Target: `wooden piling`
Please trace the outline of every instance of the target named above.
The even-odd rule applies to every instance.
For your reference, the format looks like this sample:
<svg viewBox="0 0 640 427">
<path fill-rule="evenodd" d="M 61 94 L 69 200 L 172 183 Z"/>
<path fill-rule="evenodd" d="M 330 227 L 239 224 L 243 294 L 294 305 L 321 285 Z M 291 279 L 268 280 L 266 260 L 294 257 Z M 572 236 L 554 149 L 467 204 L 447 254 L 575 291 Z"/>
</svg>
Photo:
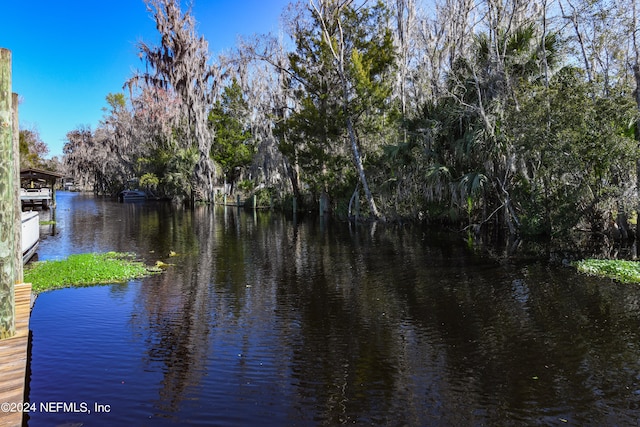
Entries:
<svg viewBox="0 0 640 427">
<path fill-rule="evenodd" d="M 15 205 L 14 209 L 15 219 L 14 224 L 22 224 L 22 204 L 20 194 L 20 171 L 19 138 L 18 94 L 12 93 L 12 134 L 14 177 L 14 201 Z M 22 226 L 14 226 L 14 244 L 17 250 L 14 250 L 15 284 L 23 283 L 23 271 L 22 244 Z M 55 195 L 53 199 L 55 202 Z"/>
<path fill-rule="evenodd" d="M 14 181 L 12 107 L 11 50 L 0 48 L 0 339 L 5 339 L 14 336 L 16 331 L 15 324 L 15 297 L 14 293 L 15 277 L 15 220 Z"/>
<path fill-rule="evenodd" d="M 30 313 L 32 304 L 31 285 L 21 283 L 23 279 L 21 241 L 21 204 L 19 194 L 20 181 L 19 166 L 18 96 L 11 91 L 11 53 L 8 49 L 0 48 L 0 339 L 0 401 L 3 405 L 0 415 L 0 426 L 23 426 L 23 413 L 21 405 L 25 397 L 25 390 Z"/>
</svg>

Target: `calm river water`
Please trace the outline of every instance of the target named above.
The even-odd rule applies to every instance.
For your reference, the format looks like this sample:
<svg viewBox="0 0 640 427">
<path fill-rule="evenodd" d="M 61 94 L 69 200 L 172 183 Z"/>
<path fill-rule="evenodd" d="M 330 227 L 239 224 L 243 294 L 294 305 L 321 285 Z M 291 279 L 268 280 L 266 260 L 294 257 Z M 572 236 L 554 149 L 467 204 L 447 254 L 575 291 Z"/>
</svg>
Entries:
<svg viewBox="0 0 640 427">
<path fill-rule="evenodd" d="M 90 251 L 132 251 L 150 265 L 159 260 L 173 264 L 164 274 L 123 284 L 54 291 L 40 294 L 33 309 L 28 400 L 35 403 L 59 402 L 56 413 L 38 409 L 28 416 L 28 426 L 303 426 L 349 424 L 401 426 L 536 425 L 637 425 L 640 415 L 640 287 L 580 276 L 569 268 L 551 267 L 543 263 L 498 263 L 468 251 L 463 242 L 417 228 L 350 226 L 336 222 L 321 224 L 318 218 L 302 218 L 295 222 L 278 214 L 203 207 L 192 211 L 177 210 L 164 203 L 120 203 L 75 193 L 58 193 L 57 226 L 41 226 L 40 261 Z"/>
</svg>

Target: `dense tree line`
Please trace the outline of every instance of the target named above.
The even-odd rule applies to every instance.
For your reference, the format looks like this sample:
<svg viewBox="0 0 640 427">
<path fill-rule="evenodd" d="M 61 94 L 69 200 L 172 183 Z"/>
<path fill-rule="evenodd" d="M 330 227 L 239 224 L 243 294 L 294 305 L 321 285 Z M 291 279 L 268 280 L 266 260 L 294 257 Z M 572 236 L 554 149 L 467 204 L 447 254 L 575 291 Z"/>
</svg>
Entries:
<svg viewBox="0 0 640 427">
<path fill-rule="evenodd" d="M 205 39 L 197 34 L 192 10 L 182 10 L 179 0 L 145 0 L 161 34 L 160 46 L 139 45 L 145 69 L 125 83 L 128 92 L 108 95 L 104 119 L 95 130 L 79 128 L 68 133 L 64 160 L 79 179 L 105 195 L 133 184 L 174 199 L 212 201 L 217 192 L 241 191 L 284 202 L 293 196 L 308 207 L 321 204 L 342 218 L 356 215 L 377 219 L 411 218 L 443 222 L 474 232 L 493 230 L 517 234 L 556 236 L 579 227 L 597 232 L 609 227 L 626 231 L 628 214 L 636 210 L 639 174 L 638 125 L 640 102 L 640 47 L 636 39 L 638 27 L 637 0 L 433 0 L 388 0 L 384 1 L 322 0 L 292 3 L 282 14 L 283 33 L 242 40 L 233 52 L 211 61 Z"/>
<path fill-rule="evenodd" d="M 21 169 L 30 168 L 45 168 L 46 164 L 44 159 L 49 151 L 48 147 L 41 139 L 37 129 L 20 129 L 19 134 L 19 144 L 20 166 Z"/>
<path fill-rule="evenodd" d="M 45 158 L 49 152 L 49 148 L 42 140 L 37 128 L 23 128 L 19 130 L 19 151 L 20 161 L 19 163 L 20 169 L 27 169 L 31 168 L 49 170 L 54 171 L 63 169 L 60 159 L 56 156 L 50 159 Z"/>
</svg>

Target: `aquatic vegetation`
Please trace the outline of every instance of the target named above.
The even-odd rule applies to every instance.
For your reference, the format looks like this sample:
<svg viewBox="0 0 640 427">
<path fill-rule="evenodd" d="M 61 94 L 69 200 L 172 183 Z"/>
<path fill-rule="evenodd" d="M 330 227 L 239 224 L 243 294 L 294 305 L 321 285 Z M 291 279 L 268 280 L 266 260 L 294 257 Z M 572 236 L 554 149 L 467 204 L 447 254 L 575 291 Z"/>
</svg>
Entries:
<svg viewBox="0 0 640 427">
<path fill-rule="evenodd" d="M 165 269 L 171 266 L 175 264 L 168 264 L 163 262 L 159 260 L 155 262 L 155 267 L 161 269 Z"/>
<path fill-rule="evenodd" d="M 640 263 L 635 261 L 621 260 L 587 259 L 573 263 L 578 271 L 586 274 L 614 279 L 624 283 L 640 283 Z"/>
<path fill-rule="evenodd" d="M 143 262 L 135 260 L 135 254 L 131 253 L 108 252 L 106 253 L 91 253 L 70 255 L 67 259 L 42 261 L 36 262 L 27 266 L 24 271 L 24 282 L 32 284 L 33 291 L 37 293 L 53 289 L 76 286 L 87 286 L 101 284 L 118 283 L 147 276 L 161 272 L 159 268 L 145 265 Z"/>
</svg>

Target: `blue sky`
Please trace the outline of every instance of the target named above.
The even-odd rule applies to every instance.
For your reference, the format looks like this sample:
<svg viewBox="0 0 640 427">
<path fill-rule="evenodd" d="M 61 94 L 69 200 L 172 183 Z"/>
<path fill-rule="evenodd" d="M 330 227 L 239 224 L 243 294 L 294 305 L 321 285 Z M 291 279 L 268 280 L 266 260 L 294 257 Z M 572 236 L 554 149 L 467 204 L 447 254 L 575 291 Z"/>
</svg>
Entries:
<svg viewBox="0 0 640 427">
<path fill-rule="evenodd" d="M 123 92 L 122 85 L 132 74 L 134 69 L 143 69 L 143 64 L 138 56 L 137 44 L 140 40 L 157 45 L 159 39 L 155 25 L 142 0 L 109 0 L 105 1 L 83 0 L 15 0 L 2 3 L 3 22 L 0 26 L 0 47 L 12 50 L 12 90 L 20 95 L 19 118 L 21 128 L 36 129 L 49 148 L 49 156 L 61 156 L 66 133 L 78 127 L 87 125 L 95 129 L 103 115 L 102 108 L 106 106 L 105 98 L 108 93 Z M 278 31 L 280 16 L 290 0 L 193 0 L 193 14 L 198 22 L 198 32 L 207 39 L 212 57 L 236 46 L 237 37 Z"/>
</svg>

